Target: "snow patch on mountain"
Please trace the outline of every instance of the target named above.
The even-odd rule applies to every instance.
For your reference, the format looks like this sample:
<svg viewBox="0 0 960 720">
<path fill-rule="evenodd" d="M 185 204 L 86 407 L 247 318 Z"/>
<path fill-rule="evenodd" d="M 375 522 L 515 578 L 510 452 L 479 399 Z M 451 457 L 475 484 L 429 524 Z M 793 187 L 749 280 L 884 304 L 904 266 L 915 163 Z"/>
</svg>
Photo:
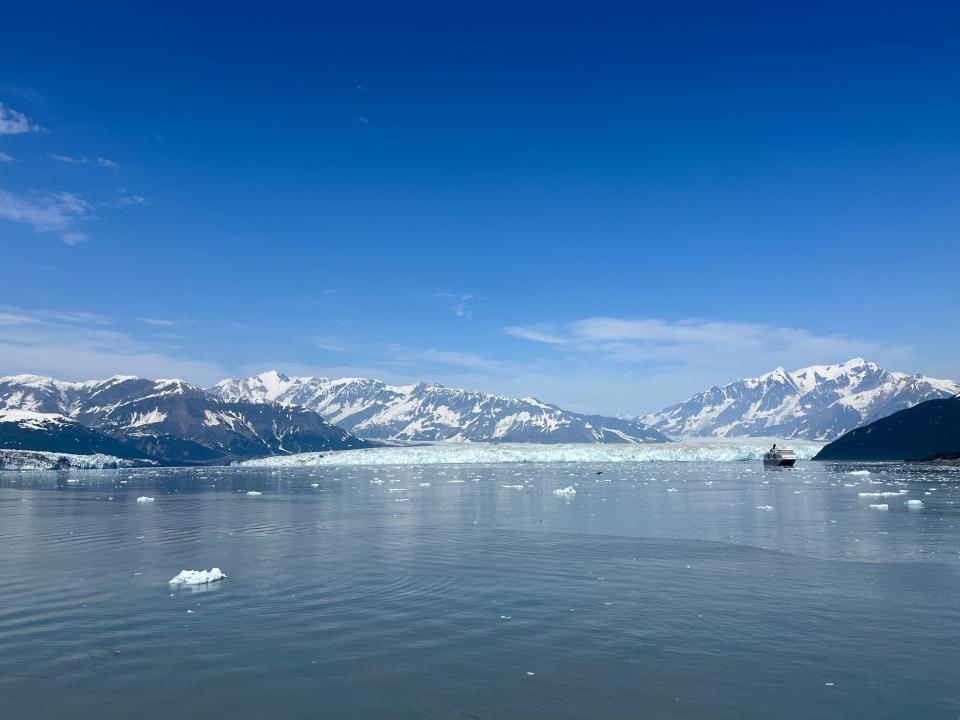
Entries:
<svg viewBox="0 0 960 720">
<path fill-rule="evenodd" d="M 227 400 L 279 403 L 306 407 L 321 414 L 329 421 L 366 438 L 400 441 L 595 443 L 632 443 L 665 442 L 667 437 L 639 421 L 574 413 L 532 398 L 517 399 L 423 383 L 396 387 L 370 378 L 348 378 L 290 377 L 274 370 L 242 380 L 224 380 L 209 390 Z"/>
<path fill-rule="evenodd" d="M 791 372 L 781 368 L 755 378 L 744 379 L 721 387 L 714 387 L 693 396 L 681 403 L 640 419 L 670 436 L 741 436 L 770 435 L 817 440 L 831 440 L 854 428 L 927 400 L 951 396 L 960 392 L 960 383 L 897 372 L 888 372 L 874 363 L 856 358 L 841 364 L 812 366 Z"/>
</svg>

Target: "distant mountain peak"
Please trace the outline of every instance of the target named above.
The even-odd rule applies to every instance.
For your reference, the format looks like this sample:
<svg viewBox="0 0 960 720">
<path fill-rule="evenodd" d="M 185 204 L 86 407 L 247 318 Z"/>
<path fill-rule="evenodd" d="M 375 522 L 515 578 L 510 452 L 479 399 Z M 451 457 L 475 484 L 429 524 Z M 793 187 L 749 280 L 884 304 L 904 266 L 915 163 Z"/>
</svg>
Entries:
<svg viewBox="0 0 960 720">
<path fill-rule="evenodd" d="M 678 404 L 640 419 L 667 435 L 726 436 L 772 435 L 817 440 L 831 440 L 858 426 L 927 400 L 950 396 L 960 392 L 960 382 L 887 371 L 875 363 L 858 357 L 842 363 L 810 366 L 790 372 L 781 367 L 755 378 L 744 379 L 699 393 Z"/>
<path fill-rule="evenodd" d="M 518 399 L 447 387 L 440 384 L 423 382 L 405 386 L 394 386 L 369 378 L 293 378 L 286 384 L 267 384 L 260 375 L 248 379 L 222 381 L 210 390 L 224 398 L 260 401 L 267 399 L 290 405 L 303 405 L 323 415 L 328 420 L 365 438 L 401 441 L 441 441 L 630 443 L 667 441 L 662 434 L 638 421 L 587 415 L 567 411 L 532 398 Z"/>
</svg>

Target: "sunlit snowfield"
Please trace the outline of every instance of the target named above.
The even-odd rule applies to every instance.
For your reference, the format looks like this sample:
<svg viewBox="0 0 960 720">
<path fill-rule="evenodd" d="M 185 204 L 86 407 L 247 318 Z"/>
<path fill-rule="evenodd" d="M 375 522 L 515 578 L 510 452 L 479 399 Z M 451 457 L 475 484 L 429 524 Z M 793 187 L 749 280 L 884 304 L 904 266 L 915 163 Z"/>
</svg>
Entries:
<svg viewBox="0 0 960 720">
<path fill-rule="evenodd" d="M 0 717 L 445 718 L 958 718 L 960 714 L 960 474 L 956 468 L 802 463 L 793 471 L 764 471 L 758 462 L 555 463 L 138 470 L 0 474 Z M 207 569 L 220 566 L 229 577 L 203 591 L 171 588 L 167 581 L 183 569 Z"/>
</svg>

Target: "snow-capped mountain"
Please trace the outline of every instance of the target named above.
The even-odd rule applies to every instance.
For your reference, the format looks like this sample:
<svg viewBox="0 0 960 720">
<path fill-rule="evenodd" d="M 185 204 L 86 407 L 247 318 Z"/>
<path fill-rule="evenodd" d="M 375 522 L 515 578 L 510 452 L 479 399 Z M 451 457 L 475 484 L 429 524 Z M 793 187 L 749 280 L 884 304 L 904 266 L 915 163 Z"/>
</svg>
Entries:
<svg viewBox="0 0 960 720">
<path fill-rule="evenodd" d="M 391 386 L 377 380 L 362 378 L 329 379 L 314 377 L 289 377 L 274 370 L 243 380 L 224 380 L 209 390 L 225 399 L 300 405 L 320 413 L 328 420 L 364 438 L 404 441 L 464 441 L 566 443 L 622 443 L 665 442 L 668 438 L 639 421 L 573 413 L 532 398 L 516 399 L 422 383 L 406 386 Z"/>
<path fill-rule="evenodd" d="M 118 375 L 103 381 L 67 382 L 31 375 L 0 377 L 0 416 L 10 419 L 1 426 L 17 429 L 9 433 L 8 447 L 65 452 L 105 452 L 123 457 L 146 457 L 173 463 L 215 463 L 274 454 L 365 447 L 368 443 L 326 422 L 319 414 L 304 408 L 270 403 L 230 402 L 179 380 L 150 380 Z"/>
<path fill-rule="evenodd" d="M 960 392 L 960 383 L 884 370 L 874 363 L 857 358 L 841 364 L 813 366 L 789 372 L 781 367 L 757 378 L 745 379 L 696 394 L 684 402 L 640 418 L 665 434 L 676 436 L 772 436 L 818 440 L 832 440 L 857 427 L 927 400 L 949 397 Z"/>
</svg>

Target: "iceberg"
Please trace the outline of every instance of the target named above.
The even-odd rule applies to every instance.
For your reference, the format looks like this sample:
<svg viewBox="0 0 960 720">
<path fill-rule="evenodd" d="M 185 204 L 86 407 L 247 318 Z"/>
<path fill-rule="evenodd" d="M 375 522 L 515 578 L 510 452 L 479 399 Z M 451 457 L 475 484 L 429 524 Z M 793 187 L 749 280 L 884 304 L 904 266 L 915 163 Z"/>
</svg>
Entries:
<svg viewBox="0 0 960 720">
<path fill-rule="evenodd" d="M 136 499 L 137 504 L 138 503 L 144 504 L 149 503 L 155 503 L 155 498 L 147 496 L 141 496 Z"/>
<path fill-rule="evenodd" d="M 553 492 L 554 495 L 559 496 L 572 496 L 576 495 L 576 489 L 572 486 L 567 486 L 567 487 L 555 489 Z"/>
<path fill-rule="evenodd" d="M 457 442 L 374 448 L 317 453 L 305 453 L 252 460 L 240 463 L 245 466 L 264 467 L 336 466 L 357 465 L 381 466 L 390 465 L 537 463 L 678 462 L 760 461 L 775 438 L 689 438 L 669 443 L 628 445 L 624 444 L 534 444 L 506 443 L 502 444 Z M 790 442 L 800 460 L 810 460 L 826 443 L 810 441 Z"/>
<path fill-rule="evenodd" d="M 889 505 L 884 503 L 885 504 L 870 504 L 868 507 L 871 509 L 881 511 L 889 511 Z"/>
<path fill-rule="evenodd" d="M 904 503 L 909 509 L 921 509 L 925 506 L 922 501 L 917 499 L 912 499 L 908 500 Z"/>
<path fill-rule="evenodd" d="M 173 578 L 169 580 L 169 584 L 174 585 L 202 585 L 207 584 L 225 579 L 227 576 L 219 567 L 214 567 L 210 570 L 183 570 Z"/>
</svg>

